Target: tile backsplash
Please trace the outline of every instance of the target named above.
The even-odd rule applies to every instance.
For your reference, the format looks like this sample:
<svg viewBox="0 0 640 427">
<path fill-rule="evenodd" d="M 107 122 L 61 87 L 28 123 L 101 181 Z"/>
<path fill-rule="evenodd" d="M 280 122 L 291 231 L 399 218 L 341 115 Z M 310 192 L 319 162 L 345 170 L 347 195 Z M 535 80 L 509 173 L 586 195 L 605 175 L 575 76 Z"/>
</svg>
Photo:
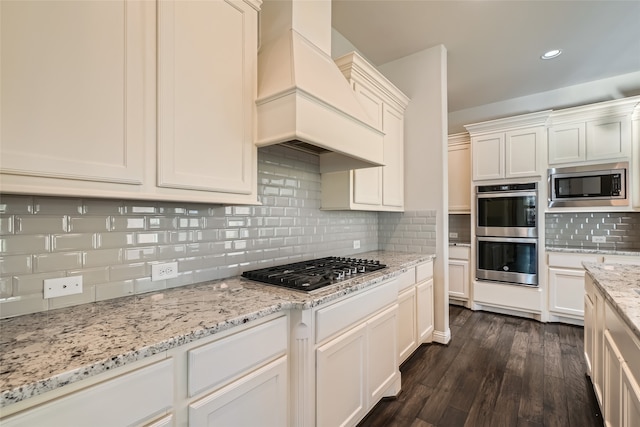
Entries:
<svg viewBox="0 0 640 427">
<path fill-rule="evenodd" d="M 398 226 L 407 227 L 402 234 L 393 236 L 394 250 L 435 248 L 435 212 L 423 212 L 389 215 L 372 212 L 320 211 L 320 179 L 318 157 L 285 147 L 275 146 L 260 149 L 258 157 L 258 193 L 261 206 L 228 206 L 185 203 L 46 197 L 19 195 L 0 195 L 0 318 L 8 317 L 234 276 L 246 270 L 329 255 L 345 255 L 378 249 L 382 239 L 387 247 Z M 43 296 L 43 279 L 82 274 L 84 290 L 81 294 L 45 300 Z M 151 282 L 151 264 L 177 261 L 179 274 L 177 278 Z M 361 249 L 353 250 L 354 239 L 360 240 Z"/>
<path fill-rule="evenodd" d="M 596 212 L 594 213 L 547 213 L 545 217 L 545 238 L 547 247 L 565 247 L 588 248 L 612 250 L 640 250 L 640 212 Z M 604 236 L 606 243 L 596 243 L 592 241 L 593 236 Z"/>
<path fill-rule="evenodd" d="M 448 214 L 449 234 L 449 243 L 470 243 L 471 239 L 471 218 L 470 214 Z M 458 237 L 451 237 L 452 233 L 456 233 Z"/>
</svg>

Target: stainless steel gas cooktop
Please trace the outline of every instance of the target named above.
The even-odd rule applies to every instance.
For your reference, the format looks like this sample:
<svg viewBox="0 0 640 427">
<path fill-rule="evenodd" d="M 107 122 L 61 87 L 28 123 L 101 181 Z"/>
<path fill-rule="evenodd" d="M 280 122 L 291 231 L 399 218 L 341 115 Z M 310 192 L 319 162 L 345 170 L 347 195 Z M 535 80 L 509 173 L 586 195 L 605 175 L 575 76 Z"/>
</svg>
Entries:
<svg viewBox="0 0 640 427">
<path fill-rule="evenodd" d="M 386 268 L 386 264 L 381 264 L 380 261 L 363 259 L 339 257 L 326 257 L 323 258 L 255 270 L 247 271 L 242 274 L 243 277 L 260 282 L 307 292 L 311 292 L 338 282 Z"/>
</svg>

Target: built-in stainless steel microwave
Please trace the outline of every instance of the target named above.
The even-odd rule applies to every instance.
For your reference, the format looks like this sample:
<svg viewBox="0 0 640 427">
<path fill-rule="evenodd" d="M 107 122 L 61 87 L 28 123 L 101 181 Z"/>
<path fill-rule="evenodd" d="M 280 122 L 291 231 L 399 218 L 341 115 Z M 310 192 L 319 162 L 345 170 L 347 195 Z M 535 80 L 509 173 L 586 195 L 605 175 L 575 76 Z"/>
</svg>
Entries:
<svg viewBox="0 0 640 427">
<path fill-rule="evenodd" d="M 629 204 L 628 195 L 628 174 L 629 166 L 628 162 L 615 163 L 561 168 L 553 168 L 548 170 L 548 178 L 549 186 L 548 207 L 580 207 L 603 206 L 625 206 Z"/>
</svg>

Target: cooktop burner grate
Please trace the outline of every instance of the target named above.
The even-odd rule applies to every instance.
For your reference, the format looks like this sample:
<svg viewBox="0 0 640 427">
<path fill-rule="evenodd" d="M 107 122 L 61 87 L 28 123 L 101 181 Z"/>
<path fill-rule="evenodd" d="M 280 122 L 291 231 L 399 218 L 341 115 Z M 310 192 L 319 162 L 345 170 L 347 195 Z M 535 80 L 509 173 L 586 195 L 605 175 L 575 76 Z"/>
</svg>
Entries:
<svg viewBox="0 0 640 427">
<path fill-rule="evenodd" d="M 261 282 L 303 291 L 310 292 L 338 282 L 386 268 L 386 265 L 374 260 L 340 257 L 327 257 L 318 259 L 243 272 L 242 277 Z"/>
</svg>

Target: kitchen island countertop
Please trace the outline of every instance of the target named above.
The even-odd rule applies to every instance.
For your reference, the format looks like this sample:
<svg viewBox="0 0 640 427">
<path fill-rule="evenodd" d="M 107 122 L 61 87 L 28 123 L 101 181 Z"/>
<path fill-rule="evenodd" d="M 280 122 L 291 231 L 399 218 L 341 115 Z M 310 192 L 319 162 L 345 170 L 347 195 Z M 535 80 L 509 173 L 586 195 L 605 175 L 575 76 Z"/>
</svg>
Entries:
<svg viewBox="0 0 640 427">
<path fill-rule="evenodd" d="M 568 247 L 548 246 L 544 249 L 548 252 L 573 253 L 590 254 L 607 255 L 630 256 L 636 256 L 640 257 L 640 250 L 627 249 L 623 250 L 604 249 L 590 248 Z"/>
<path fill-rule="evenodd" d="M 606 264 L 585 262 L 583 264 L 587 272 L 595 284 L 618 313 L 638 339 L 640 339 L 640 294 L 636 293 L 633 289 L 640 289 L 640 266 L 636 265 L 622 264 Z"/>
<path fill-rule="evenodd" d="M 345 295 L 376 284 L 393 277 L 420 263 L 434 259 L 435 255 L 380 251 L 374 251 L 349 256 L 378 259 L 389 268 L 329 286 L 313 294 L 257 283 L 238 277 L 195 284 L 161 291 L 87 304 L 0 320 L 0 408 L 145 358 L 254 320 L 288 309 L 306 309 L 322 305 Z"/>
</svg>

